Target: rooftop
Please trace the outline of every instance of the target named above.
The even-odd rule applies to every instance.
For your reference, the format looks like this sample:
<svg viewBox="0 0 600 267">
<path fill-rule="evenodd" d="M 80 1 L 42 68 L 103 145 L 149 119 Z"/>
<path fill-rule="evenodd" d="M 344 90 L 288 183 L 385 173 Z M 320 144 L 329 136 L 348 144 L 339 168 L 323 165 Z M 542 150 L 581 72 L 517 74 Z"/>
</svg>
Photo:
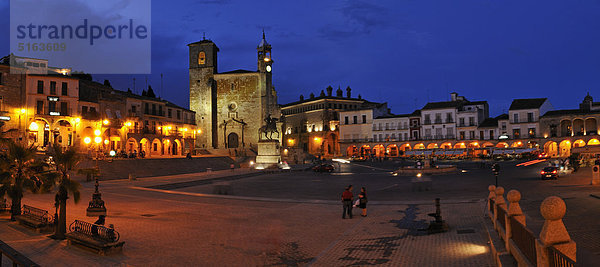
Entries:
<svg viewBox="0 0 600 267">
<path fill-rule="evenodd" d="M 546 98 L 532 98 L 528 99 L 514 99 L 509 109 L 510 110 L 534 109 L 540 108 L 544 103 L 548 99 Z"/>
</svg>

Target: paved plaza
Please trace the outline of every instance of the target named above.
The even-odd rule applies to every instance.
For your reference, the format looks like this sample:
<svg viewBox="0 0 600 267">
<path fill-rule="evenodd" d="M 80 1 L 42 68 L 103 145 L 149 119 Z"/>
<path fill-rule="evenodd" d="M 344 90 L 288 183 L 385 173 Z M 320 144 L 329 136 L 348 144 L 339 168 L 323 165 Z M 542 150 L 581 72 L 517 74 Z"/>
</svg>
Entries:
<svg viewBox="0 0 600 267">
<path fill-rule="evenodd" d="M 389 173 L 399 162 L 344 164 L 332 175 L 297 170 L 259 175 L 254 170 L 242 169 L 142 178 L 134 181 L 122 180 L 101 181 L 101 189 L 108 211 L 107 224 L 114 224 L 125 244 L 122 254 L 99 256 L 79 248 L 66 246 L 66 241 L 56 241 L 8 221 L 7 217 L 0 218 L 0 235 L 2 240 L 43 266 L 172 266 L 340 266 L 363 265 L 400 266 L 493 266 L 485 231 L 482 226 L 487 184 L 494 183 L 489 169 L 479 169 L 478 164 L 459 164 L 460 173 L 451 175 L 432 176 L 433 186 L 431 191 L 411 192 L 410 177 L 394 176 Z M 596 259 L 600 251 L 600 245 L 594 237 L 600 232 L 600 226 L 596 223 L 600 199 L 588 196 L 599 189 L 587 185 L 586 169 L 555 181 L 540 181 L 538 173 L 540 166 L 514 167 L 518 162 L 505 162 L 499 183 L 508 190 L 515 188 L 521 190 L 523 199 L 521 203 L 530 227 L 538 234 L 542 222 L 538 204 L 548 195 L 558 195 L 565 199 L 568 208 L 565 223 L 573 239 L 578 245 L 578 259 Z M 344 186 L 354 184 L 356 195 L 361 186 L 367 187 L 369 199 L 369 216 L 342 220 L 339 197 Z M 428 235 L 423 230 L 431 219 L 427 214 L 435 211 L 434 200 L 437 196 L 442 199 L 442 215 L 450 227 L 450 232 Z M 68 222 L 78 219 L 93 222 L 96 218 L 85 217 L 85 209 L 93 191 L 93 183 L 83 183 L 82 200 L 79 204 L 68 203 Z M 35 195 L 27 194 L 22 203 L 53 211 L 53 194 Z M 232 195 L 212 195 L 214 184 L 230 185 Z"/>
</svg>

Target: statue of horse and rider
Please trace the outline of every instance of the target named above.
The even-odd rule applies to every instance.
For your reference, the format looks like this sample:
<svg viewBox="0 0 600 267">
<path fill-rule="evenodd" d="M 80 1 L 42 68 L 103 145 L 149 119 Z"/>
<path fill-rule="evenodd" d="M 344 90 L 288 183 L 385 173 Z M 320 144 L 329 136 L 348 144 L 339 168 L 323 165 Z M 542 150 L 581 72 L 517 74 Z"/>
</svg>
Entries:
<svg viewBox="0 0 600 267">
<path fill-rule="evenodd" d="M 277 129 L 277 124 L 276 124 L 278 120 L 277 118 L 271 118 L 271 117 L 270 113 L 264 120 L 266 124 L 259 128 L 259 139 L 262 140 L 263 133 L 265 138 L 265 139 L 270 141 L 273 140 L 273 133 L 277 133 L 277 138 L 281 137 L 280 136 L 279 132 Z"/>
</svg>

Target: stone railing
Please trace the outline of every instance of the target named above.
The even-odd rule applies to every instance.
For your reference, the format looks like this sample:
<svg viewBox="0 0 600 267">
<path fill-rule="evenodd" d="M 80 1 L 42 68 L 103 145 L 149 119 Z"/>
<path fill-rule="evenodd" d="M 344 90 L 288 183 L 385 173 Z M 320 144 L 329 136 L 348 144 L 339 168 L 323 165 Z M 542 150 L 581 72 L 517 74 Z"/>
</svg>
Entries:
<svg viewBox="0 0 600 267">
<path fill-rule="evenodd" d="M 541 214 L 545 220 L 541 231 L 537 239 L 533 232 L 526 227 L 526 220 L 519 204 L 521 197 L 520 191 L 510 190 L 507 194 L 508 206 L 504 198 L 504 188 L 490 185 L 486 213 L 493 223 L 493 227 L 501 238 L 504 249 L 493 244 L 496 258 L 505 253 L 511 255 L 517 262 L 519 266 L 576 266 L 576 244 L 570 237 L 562 220 L 566 212 L 565 202 L 559 197 L 553 196 L 546 198 L 540 206 Z"/>
</svg>

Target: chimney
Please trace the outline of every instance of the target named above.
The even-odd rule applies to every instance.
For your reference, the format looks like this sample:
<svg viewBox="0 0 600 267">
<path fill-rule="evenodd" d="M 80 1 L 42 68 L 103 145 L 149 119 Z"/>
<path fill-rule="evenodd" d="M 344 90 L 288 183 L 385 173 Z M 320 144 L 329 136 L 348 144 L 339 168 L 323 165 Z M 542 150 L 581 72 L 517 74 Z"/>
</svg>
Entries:
<svg viewBox="0 0 600 267">
<path fill-rule="evenodd" d="M 329 85 L 326 89 L 327 93 L 327 96 L 332 96 L 332 94 L 333 88 L 330 86 Z"/>
<path fill-rule="evenodd" d="M 321 90 L 320 97 L 324 97 L 325 95 L 325 94 L 324 90 Z"/>
<path fill-rule="evenodd" d="M 362 97 L 359 93 L 358 98 L 358 99 L 362 99 Z"/>
<path fill-rule="evenodd" d="M 351 98 L 351 89 L 349 86 L 346 88 L 347 98 Z"/>
<path fill-rule="evenodd" d="M 310 95 L 310 99 L 314 99 L 315 97 L 314 93 L 311 93 Z"/>
<path fill-rule="evenodd" d="M 459 95 L 455 92 L 453 92 L 449 95 L 451 95 L 451 101 L 457 101 L 457 96 Z"/>
<path fill-rule="evenodd" d="M 300 101 L 303 101 L 304 99 L 304 97 L 301 93 L 300 97 Z"/>
</svg>

